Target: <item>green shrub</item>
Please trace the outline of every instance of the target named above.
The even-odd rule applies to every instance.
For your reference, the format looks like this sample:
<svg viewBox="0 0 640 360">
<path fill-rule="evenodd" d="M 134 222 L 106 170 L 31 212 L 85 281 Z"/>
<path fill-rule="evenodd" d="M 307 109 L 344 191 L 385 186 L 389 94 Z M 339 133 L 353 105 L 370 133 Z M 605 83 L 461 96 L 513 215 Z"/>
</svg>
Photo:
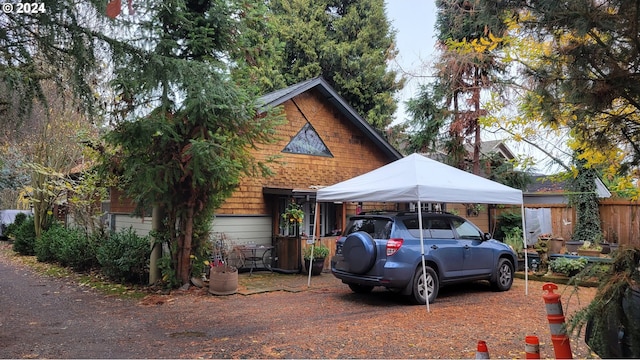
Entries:
<svg viewBox="0 0 640 360">
<path fill-rule="evenodd" d="M 28 215 L 24 213 L 18 213 L 15 217 L 14 222 L 6 226 L 6 227 L 3 232 L 3 236 L 5 236 L 9 238 L 14 236 L 17 229 L 28 217 Z"/>
<path fill-rule="evenodd" d="M 148 263 L 151 251 L 149 237 L 144 237 L 138 236 L 132 228 L 110 233 L 97 247 L 97 259 L 103 274 L 113 280 L 134 283 L 143 283 L 147 281 L 148 277 Z"/>
<path fill-rule="evenodd" d="M 97 263 L 95 247 L 91 240 L 93 240 L 82 229 L 78 228 L 66 229 L 67 231 L 57 255 L 59 262 L 64 266 L 69 266 L 75 270 L 80 271 L 87 270 L 97 266 Z"/>
<path fill-rule="evenodd" d="M 524 258 L 524 243 L 521 228 L 515 227 L 509 230 L 505 236 L 503 242 L 511 247 L 517 254 L 519 258 Z"/>
<path fill-rule="evenodd" d="M 508 211 L 504 212 L 497 216 L 496 225 L 493 237 L 498 240 L 504 241 L 506 236 L 514 231 L 516 228 L 520 230 L 520 234 L 522 234 L 522 217 L 521 213 L 516 213 Z"/>
<path fill-rule="evenodd" d="M 29 256 L 35 254 L 35 243 L 36 237 L 34 220 L 32 216 L 27 216 L 21 223 L 15 227 L 15 230 L 12 230 L 14 236 L 13 249 L 16 252 L 21 255 L 25 255 Z"/>
<path fill-rule="evenodd" d="M 582 257 L 578 258 L 574 258 L 558 257 L 553 260 L 548 264 L 552 272 L 559 273 L 569 276 L 572 276 L 583 270 L 586 266 L 588 262 L 587 259 Z"/>
<path fill-rule="evenodd" d="M 69 229 L 55 222 L 49 229 L 45 230 L 40 238 L 36 240 L 35 252 L 38 260 L 42 262 L 57 262 L 63 266 L 68 266 L 77 271 L 87 270 L 97 265 L 96 253 L 93 239 L 86 235 L 82 229 L 76 228 Z"/>
<path fill-rule="evenodd" d="M 58 262 L 57 251 L 66 235 L 64 227 L 56 223 L 54 223 L 51 228 L 43 232 L 42 236 L 35 241 L 35 254 L 38 261 L 51 263 Z"/>
</svg>

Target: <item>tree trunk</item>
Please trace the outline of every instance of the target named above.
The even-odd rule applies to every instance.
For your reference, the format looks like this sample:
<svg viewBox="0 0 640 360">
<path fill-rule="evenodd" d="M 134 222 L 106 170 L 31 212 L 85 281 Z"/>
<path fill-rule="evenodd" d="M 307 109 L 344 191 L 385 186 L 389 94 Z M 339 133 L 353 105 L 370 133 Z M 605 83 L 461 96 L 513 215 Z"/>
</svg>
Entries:
<svg viewBox="0 0 640 360">
<path fill-rule="evenodd" d="M 189 283 L 190 279 L 191 257 L 193 231 L 194 213 L 194 207 L 190 206 L 186 211 L 186 215 L 183 224 L 182 234 L 178 235 L 178 260 L 177 273 L 176 275 L 183 285 Z"/>
<path fill-rule="evenodd" d="M 151 237 L 151 249 L 150 259 L 149 280 L 149 284 L 153 284 L 161 279 L 161 275 L 160 270 L 158 266 L 158 262 L 162 255 L 162 245 L 156 242 L 159 240 L 155 237 Z M 152 230 L 160 231 L 162 227 L 162 220 L 164 216 L 164 212 L 160 205 L 156 204 L 153 208 L 152 213 Z"/>
<path fill-rule="evenodd" d="M 473 150 L 473 167 L 472 167 L 474 175 L 480 175 L 480 157 L 481 135 L 481 131 L 479 123 L 480 106 L 480 86 L 479 81 L 480 77 L 479 70 L 476 66 L 474 73 L 474 82 L 475 86 L 474 90 L 474 113 L 475 115 L 473 123 L 475 135 Z"/>
</svg>

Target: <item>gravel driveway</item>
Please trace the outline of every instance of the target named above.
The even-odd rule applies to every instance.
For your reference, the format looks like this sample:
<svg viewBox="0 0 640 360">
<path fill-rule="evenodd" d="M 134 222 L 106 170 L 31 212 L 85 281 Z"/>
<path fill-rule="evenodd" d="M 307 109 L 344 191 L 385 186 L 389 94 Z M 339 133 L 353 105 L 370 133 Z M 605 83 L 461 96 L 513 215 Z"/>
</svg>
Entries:
<svg viewBox="0 0 640 360">
<path fill-rule="evenodd" d="M 73 279 L 58 279 L 36 273 L 6 251 L 0 251 L 0 357 L 5 358 L 474 358 L 478 340 L 486 340 L 491 358 L 524 358 L 524 339 L 526 335 L 537 335 L 540 339 L 541 358 L 554 358 L 542 295 L 542 282 L 529 281 L 529 294 L 525 296 L 525 282 L 518 278 L 509 292 L 492 292 L 484 282 L 444 288 L 428 313 L 425 306 L 412 306 L 402 297 L 381 289 L 366 295 L 354 294 L 330 274 L 313 277 L 309 288 L 306 276 L 264 273 L 240 274 L 240 294 L 220 297 L 210 295 L 203 289 L 193 287 L 187 291 L 175 291 L 168 295 L 152 294 L 139 301 L 106 296 L 92 289 L 78 285 Z M 566 315 L 587 304 L 596 291 L 587 287 L 578 293 L 561 292 Z M 575 358 L 593 357 L 582 340 L 573 338 L 571 343 Z"/>
</svg>

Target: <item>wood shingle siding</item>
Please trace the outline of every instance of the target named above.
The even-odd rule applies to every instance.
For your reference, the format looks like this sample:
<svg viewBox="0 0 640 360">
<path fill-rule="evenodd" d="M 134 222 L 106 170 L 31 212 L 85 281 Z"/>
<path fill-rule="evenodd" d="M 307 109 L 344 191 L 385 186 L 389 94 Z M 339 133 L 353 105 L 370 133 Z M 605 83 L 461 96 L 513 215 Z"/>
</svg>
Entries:
<svg viewBox="0 0 640 360">
<path fill-rule="evenodd" d="M 387 155 L 365 136 L 359 135 L 360 130 L 332 107 L 317 91 L 311 90 L 285 102 L 284 107 L 288 122 L 278 129 L 279 139 L 276 143 L 261 148 L 255 155 L 259 158 L 264 158 L 268 155 L 279 154 L 278 164 L 270 165 L 275 175 L 268 178 L 244 178 L 239 188 L 223 205 L 216 214 L 268 214 L 263 193 L 263 187 L 274 188 L 310 190 L 312 186 L 328 186 L 371 171 L 392 161 Z M 332 157 L 286 153 L 282 152 L 285 147 L 307 122 L 308 120 L 331 152 Z"/>
</svg>

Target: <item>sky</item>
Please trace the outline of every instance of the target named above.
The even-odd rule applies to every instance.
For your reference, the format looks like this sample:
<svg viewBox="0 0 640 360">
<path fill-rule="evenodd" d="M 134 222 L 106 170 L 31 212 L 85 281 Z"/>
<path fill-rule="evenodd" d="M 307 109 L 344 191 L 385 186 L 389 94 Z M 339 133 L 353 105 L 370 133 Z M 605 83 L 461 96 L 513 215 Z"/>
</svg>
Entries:
<svg viewBox="0 0 640 360">
<path fill-rule="evenodd" d="M 403 72 L 407 79 L 405 87 L 398 97 L 398 107 L 395 123 L 403 121 L 405 116 L 404 107 L 404 102 L 416 96 L 420 84 L 428 82 L 429 66 L 435 51 L 435 34 L 436 8 L 434 0 L 385 0 L 386 12 L 392 26 L 396 31 L 396 37 L 398 53 L 395 67 Z"/>
</svg>

